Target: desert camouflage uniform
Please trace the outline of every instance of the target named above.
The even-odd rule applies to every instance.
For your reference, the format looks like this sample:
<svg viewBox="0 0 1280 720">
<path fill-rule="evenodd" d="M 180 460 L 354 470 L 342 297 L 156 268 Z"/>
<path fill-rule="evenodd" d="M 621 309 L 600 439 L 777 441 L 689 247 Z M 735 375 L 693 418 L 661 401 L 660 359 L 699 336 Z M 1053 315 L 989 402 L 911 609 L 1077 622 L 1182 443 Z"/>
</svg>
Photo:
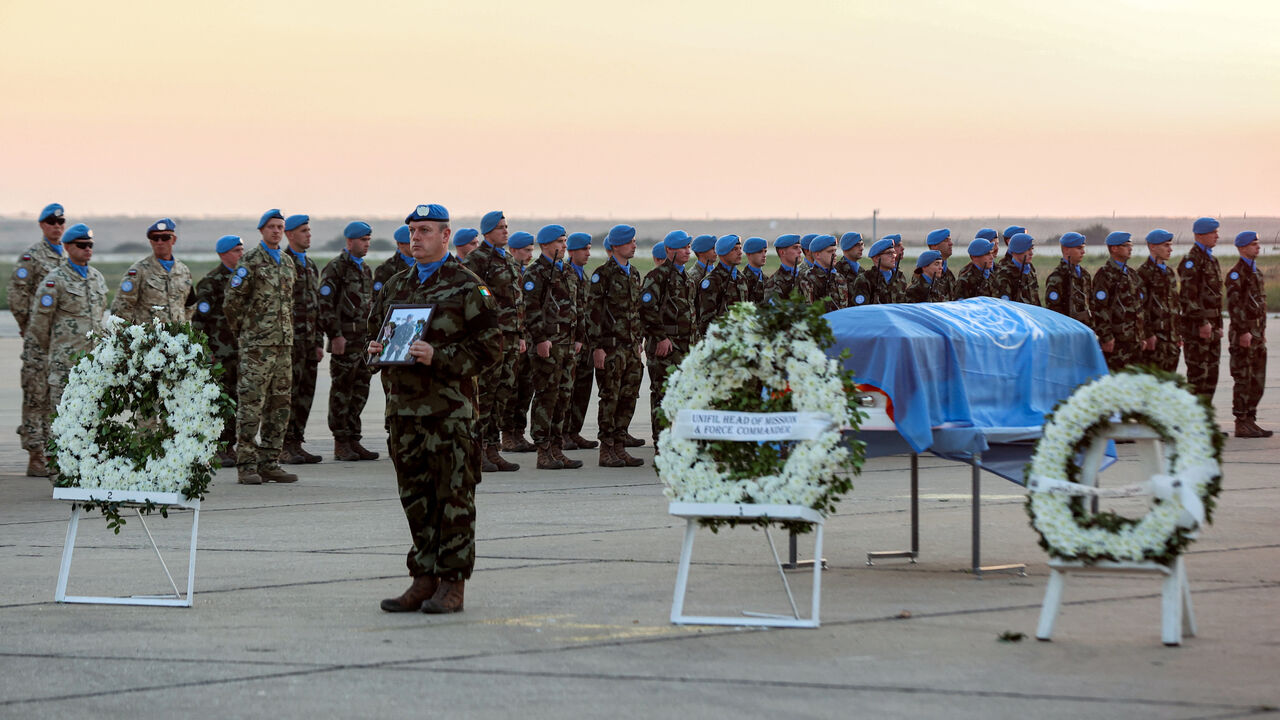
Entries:
<svg viewBox="0 0 1280 720">
<path fill-rule="evenodd" d="M 321 274 L 319 293 L 319 324 L 332 347 L 332 340 L 341 336 L 345 341 L 345 352 L 330 355 L 330 388 L 328 404 L 328 426 L 336 441 L 359 441 L 362 437 L 361 413 L 368 402 L 372 372 L 365 359 L 368 342 L 366 331 L 373 294 L 373 275 L 367 263 L 354 257 L 345 249 L 327 264 Z"/>
<path fill-rule="evenodd" d="M 1218 260 L 1197 243 L 1180 262 L 1178 268 L 1180 283 L 1180 304 L 1182 323 L 1183 352 L 1187 368 L 1187 380 L 1196 393 L 1212 400 L 1218 380 L 1221 349 L 1222 327 L 1223 288 Z M 1210 338 L 1202 339 L 1198 330 L 1205 323 L 1212 325 Z"/>
<path fill-rule="evenodd" d="M 216 380 L 224 392 L 233 400 L 237 399 L 237 389 L 239 374 L 239 356 L 236 336 L 227 318 L 224 308 L 225 294 L 234 272 L 220 262 L 196 284 L 195 297 L 196 302 L 191 322 L 193 327 L 207 335 L 212 364 L 221 364 L 224 371 Z M 227 418 L 220 440 L 232 446 L 236 437 L 236 421 L 234 416 Z"/>
<path fill-rule="evenodd" d="M 938 279 L 931 281 L 923 273 L 913 274 L 913 277 L 903 296 L 902 301 L 908 303 L 943 302 L 947 300 L 943 293 Z"/>
<path fill-rule="evenodd" d="M 605 353 L 604 368 L 596 373 L 599 390 L 598 415 L 599 439 L 604 444 L 616 443 L 620 448 L 624 443 L 635 408 L 644 369 L 638 352 L 643 334 L 639 313 L 641 277 L 634 265 L 624 269 L 615 259 L 611 258 L 592 273 L 588 292 L 588 345 L 593 349 L 603 349 Z"/>
<path fill-rule="evenodd" d="M 692 288 L 683 267 L 669 262 L 648 272 L 642 284 L 640 299 L 640 316 L 644 331 L 644 352 L 647 362 L 650 381 L 650 405 L 654 443 L 665 424 L 659 421 L 657 412 L 664 396 L 664 383 L 670 370 L 681 363 L 693 344 L 695 331 Z M 671 351 L 664 357 L 657 357 L 657 345 L 664 339 L 672 341 Z"/>
<path fill-rule="evenodd" d="M 991 278 L 991 293 L 993 297 L 1040 306 L 1041 304 L 1036 273 L 1033 265 L 1030 261 L 1024 266 L 1025 270 L 1018 267 L 1011 255 L 1007 254 L 996 263 Z"/>
<path fill-rule="evenodd" d="M 49 432 L 48 419 L 53 410 L 48 397 L 48 372 L 47 351 L 34 346 L 26 330 L 31 314 L 34 294 L 46 276 L 64 262 L 64 256 L 59 252 L 55 252 L 46 240 L 41 239 L 20 257 L 13 271 L 8 288 L 8 302 L 23 337 L 20 380 L 23 394 L 21 423 L 17 431 L 21 438 L 23 449 L 29 451 L 44 451 Z"/>
<path fill-rule="evenodd" d="M 790 297 L 791 293 L 799 288 L 799 267 L 791 268 L 780 266 L 768 279 L 766 283 L 766 299 L 778 298 L 783 299 Z M 689 276 L 690 288 L 696 288 L 691 275 Z"/>
<path fill-rule="evenodd" d="M 400 497 L 413 542 L 405 560 L 411 576 L 430 576 L 453 581 L 470 578 L 475 562 L 475 485 L 481 480 L 481 450 L 476 433 L 477 377 L 501 359 L 500 336 L 492 298 L 480 279 L 452 256 L 447 256 L 437 270 L 421 283 L 416 271 L 395 274 L 375 297 L 366 332 L 375 338 L 389 307 L 394 304 L 435 304 L 435 308 L 424 340 L 435 348 L 431 365 L 384 366 L 382 370 L 388 390 L 386 408 L 390 431 L 389 448 L 396 471 Z"/>
<path fill-rule="evenodd" d="M 726 313 L 733 304 L 745 300 L 745 282 L 741 272 L 722 263 L 718 263 L 701 280 L 696 287 L 697 324 L 700 337 L 705 337 L 711 324 Z"/>
<path fill-rule="evenodd" d="M 850 290 L 850 306 L 854 307 L 872 304 L 888 304 L 902 302 L 895 280 L 901 274 L 896 271 L 891 271 L 890 280 L 885 280 L 884 271 L 872 268 L 859 274 Z"/>
<path fill-rule="evenodd" d="M 1092 278 L 1089 272 L 1080 265 L 1072 265 L 1064 258 L 1059 265 L 1046 279 L 1045 290 L 1045 307 L 1049 309 L 1072 318 L 1092 328 L 1092 319 L 1090 311 L 1090 300 L 1093 296 L 1092 287 Z"/>
<path fill-rule="evenodd" d="M 1177 279 L 1172 269 L 1161 265 L 1149 257 L 1137 270 L 1139 282 L 1144 299 L 1144 327 L 1147 338 L 1153 335 L 1157 338 L 1154 351 L 1142 351 L 1143 363 L 1152 365 L 1169 372 L 1176 371 L 1180 354 Z"/>
<path fill-rule="evenodd" d="M 36 348 L 46 354 L 48 366 L 48 395 L 50 407 L 57 409 L 70 371 L 73 366 L 72 357 L 75 353 L 92 349 L 92 341 L 87 334 L 101 330 L 106 303 L 107 290 L 105 280 L 101 273 L 93 267 L 88 268 L 87 277 L 83 278 L 67 264 L 63 263 L 46 275 L 33 300 L 27 330 Z"/>
<path fill-rule="evenodd" d="M 501 360 L 488 369 L 480 379 L 479 394 L 479 432 L 483 444 L 497 444 L 500 440 L 500 431 L 511 427 L 504 424 L 517 392 L 517 369 L 520 364 L 519 342 L 524 334 L 523 308 L 520 267 L 505 248 L 500 249 L 483 240 L 461 263 L 480 278 L 492 294 L 500 332 Z"/>
<path fill-rule="evenodd" d="M 809 303 L 821 300 L 825 303 L 826 312 L 832 312 L 848 305 L 848 290 L 845 286 L 840 276 L 834 269 L 829 271 L 817 265 L 812 265 L 802 272 L 799 279 L 799 289 Z"/>
<path fill-rule="evenodd" d="M 155 319 L 165 322 L 183 323 L 189 321 L 194 300 L 193 281 L 190 269 L 180 260 L 174 258 L 172 269 L 167 272 L 155 256 L 149 256 L 134 263 L 125 273 L 111 305 L 111 313 L 132 323 L 139 324 Z"/>
<path fill-rule="evenodd" d="M 577 319 L 573 304 L 573 290 L 565 274 L 573 272 L 564 266 L 563 261 L 553 262 L 547 255 L 540 255 L 523 274 L 524 322 L 529 339 L 534 395 L 532 402 L 532 441 L 542 449 L 557 447 L 564 433 L 564 419 L 572 392 L 571 363 L 574 357 L 572 345 L 577 334 Z M 549 340 L 551 344 L 547 357 L 537 354 L 536 345 Z"/>
<path fill-rule="evenodd" d="M 1266 320 L 1266 299 L 1263 275 L 1255 266 L 1241 257 L 1226 275 L 1225 287 L 1230 323 L 1228 334 L 1229 368 L 1233 380 L 1232 409 L 1235 419 L 1255 421 L 1257 408 L 1264 390 L 1267 353 L 1265 338 Z M 1238 338 L 1246 332 L 1253 336 L 1249 348 L 1238 346 Z"/>
<path fill-rule="evenodd" d="M 304 441 L 306 427 L 313 402 L 317 380 L 319 361 L 315 350 L 324 346 L 324 337 L 320 322 L 319 287 L 319 268 L 313 260 L 297 254 L 282 244 L 291 257 L 296 275 L 292 290 L 293 318 L 293 339 L 291 356 L 292 394 L 289 420 L 284 439 L 285 443 Z"/>
<path fill-rule="evenodd" d="M 1100 344 L 1114 340 L 1113 350 L 1109 353 L 1104 353 L 1108 367 L 1113 371 L 1140 361 L 1141 343 L 1145 336 L 1143 322 L 1143 300 L 1136 271 L 1109 259 L 1096 273 L 1092 281 L 1090 308 L 1094 329 Z"/>
<path fill-rule="evenodd" d="M 956 281 L 954 299 L 958 300 L 976 297 L 991 297 L 990 273 L 970 261 L 961 271 Z"/>
</svg>

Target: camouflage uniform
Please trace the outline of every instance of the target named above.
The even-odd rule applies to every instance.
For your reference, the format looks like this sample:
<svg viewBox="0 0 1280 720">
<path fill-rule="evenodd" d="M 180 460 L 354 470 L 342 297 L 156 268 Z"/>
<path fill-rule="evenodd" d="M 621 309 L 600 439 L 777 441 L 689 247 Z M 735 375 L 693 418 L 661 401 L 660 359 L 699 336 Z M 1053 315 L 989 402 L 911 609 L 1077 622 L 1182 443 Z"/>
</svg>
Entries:
<svg viewBox="0 0 1280 720">
<path fill-rule="evenodd" d="M 588 345 L 593 349 L 603 349 L 605 354 L 604 369 L 597 372 L 599 391 L 598 414 L 599 438 L 602 444 L 602 453 L 613 444 L 622 449 L 635 408 L 643 371 L 638 351 L 643 332 L 639 315 L 641 277 L 633 265 L 625 269 L 612 257 L 592 273 L 588 293 Z"/>
<path fill-rule="evenodd" d="M 696 297 L 698 332 L 700 337 L 705 337 L 711 324 L 726 313 L 730 306 L 745 299 L 745 280 L 737 269 L 731 269 L 723 263 L 717 263 L 713 269 L 703 277 L 696 287 Z"/>
<path fill-rule="evenodd" d="M 640 299 L 640 316 L 644 331 L 644 351 L 647 362 L 650 381 L 650 405 L 655 447 L 658 435 L 665 425 L 659 422 L 657 413 L 665 393 L 663 385 L 670 370 L 681 363 L 693 344 L 695 331 L 692 288 L 683 267 L 669 262 L 647 274 L 642 284 Z M 664 339 L 672 341 L 671 351 L 664 357 L 657 357 L 657 345 Z"/>
<path fill-rule="evenodd" d="M 766 281 L 766 298 L 788 298 L 799 286 L 799 268 L 788 269 L 781 266 Z M 689 279 L 690 288 L 696 288 L 691 273 Z"/>
<path fill-rule="evenodd" d="M 220 262 L 196 284 L 195 297 L 196 302 L 191 322 L 193 327 L 207 335 L 212 364 L 221 364 L 224 371 L 216 380 L 224 392 L 233 400 L 237 398 L 237 387 L 239 375 L 239 363 L 237 339 L 227 318 L 224 309 L 225 294 L 233 272 Z M 230 447 L 235 443 L 236 433 L 235 417 L 228 417 L 220 439 Z"/>
<path fill-rule="evenodd" d="M 20 378 L 23 395 L 21 423 L 18 429 L 23 449 L 29 452 L 44 452 L 49 432 L 48 419 L 53 410 L 48 397 L 48 374 L 47 350 L 34 346 L 26 330 L 31 316 L 33 297 L 45 277 L 64 262 L 64 256 L 54 250 L 46 240 L 42 239 L 20 257 L 13 271 L 8 288 L 8 302 L 23 337 L 21 360 L 22 365 Z"/>
<path fill-rule="evenodd" d="M 337 442 L 359 441 L 362 437 L 361 413 L 367 404 L 372 373 L 365 361 L 366 349 L 369 340 L 366 331 L 373 294 L 373 275 L 367 263 L 354 257 L 345 249 L 327 264 L 321 274 L 319 293 L 319 323 L 332 348 L 332 340 L 341 336 L 345 341 L 345 351 L 341 354 L 331 354 L 330 361 L 331 382 L 328 405 L 328 427 Z"/>
<path fill-rule="evenodd" d="M 573 361 L 573 387 L 564 423 L 564 431 L 567 436 L 580 436 L 589 404 L 595 370 L 592 361 L 592 355 L 587 332 L 588 307 L 587 302 L 589 287 L 585 269 L 570 263 L 568 278 L 574 287 L 574 303 L 577 326 L 577 336 L 584 345 Z M 592 444 L 587 448 L 578 449 L 589 449 L 596 446 Z"/>
<path fill-rule="evenodd" d="M 1140 361 L 1141 342 L 1145 337 L 1143 324 L 1142 299 L 1136 272 L 1131 272 L 1127 266 L 1109 260 L 1096 274 L 1092 281 L 1090 308 L 1094 329 L 1100 344 L 1114 340 L 1113 351 L 1104 354 L 1109 368 L 1114 371 Z"/>
<path fill-rule="evenodd" d="M 991 290 L 990 273 L 970 261 L 961 271 L 956 282 L 954 294 L 954 299 L 960 300 L 975 297 L 991 297 Z"/>
<path fill-rule="evenodd" d="M 929 300 L 933 302 L 948 301 L 956 299 L 957 279 L 955 275 L 949 268 L 946 260 L 944 260 L 942 272 L 933 284 L 935 286 L 934 295 L 939 299 Z"/>
<path fill-rule="evenodd" d="M 1139 283 L 1144 300 L 1144 327 L 1147 338 L 1153 335 L 1157 338 L 1154 351 L 1142 351 L 1143 363 L 1152 365 L 1169 372 L 1176 372 L 1180 355 L 1177 280 L 1172 270 L 1148 257 L 1137 270 Z"/>
<path fill-rule="evenodd" d="M 541 254 L 523 275 L 524 318 L 529 340 L 534 393 L 532 404 L 532 437 L 534 444 L 543 450 L 559 447 L 564 431 L 564 418 L 572 392 L 571 363 L 573 356 L 572 347 L 577 331 L 577 319 L 573 305 L 573 290 L 565 274 L 573 271 Z M 551 344 L 547 357 L 537 354 L 536 345 L 549 340 Z"/>
<path fill-rule="evenodd" d="M 908 303 L 943 302 L 947 300 L 942 291 L 939 279 L 935 279 L 931 282 L 922 272 L 914 275 L 903 296 L 903 302 Z"/>
<path fill-rule="evenodd" d="M 155 319 L 165 322 L 186 322 L 190 319 L 191 307 L 194 303 L 193 281 L 190 269 L 181 261 L 174 258 L 171 270 L 166 271 L 157 258 L 149 256 L 134 263 L 125 273 L 111 306 L 112 314 L 135 324 L 145 323 Z"/>
<path fill-rule="evenodd" d="M 285 431 L 289 421 L 292 373 L 290 363 L 294 337 L 292 298 L 296 274 L 290 254 L 281 249 L 278 265 L 261 243 L 247 250 L 241 258 L 226 291 L 223 312 L 236 335 L 239 352 L 239 375 L 237 389 L 237 465 L 243 468 L 273 468 L 282 449 Z"/>
<path fill-rule="evenodd" d="M 754 303 L 758 306 L 763 304 L 765 296 L 765 288 L 767 280 L 762 269 L 758 270 L 748 265 L 743 268 L 742 275 L 745 281 L 745 295 L 744 300 Z"/>
<path fill-rule="evenodd" d="M 389 307 L 394 304 L 435 304 L 425 340 L 435 348 L 431 364 L 382 367 L 388 390 L 386 409 L 390 429 L 389 448 L 397 476 L 399 492 L 413 542 L 405 560 L 411 576 L 430 576 L 453 581 L 469 579 L 475 563 L 475 485 L 480 481 L 481 449 L 476 438 L 477 377 L 501 359 L 500 336 L 492 300 L 480 279 L 452 256 L 446 256 L 440 267 L 422 283 L 415 271 L 394 274 L 375 297 L 366 332 L 375 338 Z"/>
<path fill-rule="evenodd" d="M 695 258 L 693 265 L 688 268 L 687 275 L 690 286 L 695 289 L 700 286 L 701 281 L 714 267 L 719 262 L 715 261 L 709 264 L 705 264 Z"/>
<path fill-rule="evenodd" d="M 901 274 L 893 270 L 889 280 L 885 279 L 883 270 L 871 269 L 859 274 L 850 291 L 850 306 L 854 307 L 872 304 L 888 304 L 901 302 L 898 288 L 895 284 L 895 279 Z"/>
<path fill-rule="evenodd" d="M 1037 279 L 1034 267 L 1030 262 L 1026 263 L 1025 270 L 1018 267 L 1011 255 L 1007 254 L 996 263 L 991 279 L 992 296 L 1001 299 L 1041 306 Z"/>
<path fill-rule="evenodd" d="M 848 305 L 848 293 L 839 274 L 833 270 L 827 270 L 819 266 L 815 265 L 808 268 L 801 273 L 799 280 L 799 289 L 809 303 L 821 300 L 825 303 L 826 312 L 832 312 Z"/>
<path fill-rule="evenodd" d="M 843 306 L 847 307 L 851 302 L 850 298 L 848 294 L 852 287 L 855 280 L 862 272 L 862 268 L 856 263 L 850 261 L 841 254 L 835 259 L 834 269 L 842 281 L 846 292 L 845 302 Z"/>
<path fill-rule="evenodd" d="M 1217 384 L 1221 351 L 1223 288 L 1218 260 L 1197 243 L 1191 249 L 1178 266 L 1182 323 L 1183 350 L 1187 368 L 1187 380 L 1196 393 L 1212 400 Z M 1210 339 L 1200 337 L 1200 327 L 1206 323 L 1211 325 Z"/>
<path fill-rule="evenodd" d="M 388 280 L 396 274 L 412 267 L 414 263 L 411 257 L 407 259 L 398 251 L 384 261 L 373 272 L 373 296 L 376 300 L 377 295 Z M 380 380 L 386 393 L 386 376 L 382 375 Z M 386 428 L 389 432 L 389 423 Z"/>
<path fill-rule="evenodd" d="M 293 337 L 291 357 L 292 393 L 289 419 L 284 441 L 286 445 L 303 442 L 316 387 L 319 361 L 316 350 L 324 346 L 324 337 L 320 323 L 319 288 L 319 268 L 313 260 L 285 248 L 293 261 L 292 265 L 296 274 L 292 289 L 293 325 Z"/>
<path fill-rule="evenodd" d="M 1049 309 L 1072 318 L 1092 328 L 1092 319 L 1089 306 L 1092 296 L 1092 279 L 1089 272 L 1080 265 L 1072 265 L 1064 258 L 1057 268 L 1046 278 L 1045 291 L 1045 306 Z"/>
<path fill-rule="evenodd" d="M 46 275 L 33 300 L 26 331 L 33 344 L 33 348 L 44 353 L 47 360 L 48 374 L 46 380 L 50 408 L 57 409 L 72 365 L 72 356 L 78 352 L 91 350 L 93 346 L 88 334 L 101 330 L 106 303 L 107 289 L 104 276 L 92 266 L 88 268 L 87 277 L 83 278 L 66 263 L 62 263 Z"/>
<path fill-rule="evenodd" d="M 523 307 L 519 265 L 505 249 L 500 249 L 483 240 L 477 249 L 470 253 L 462 263 L 482 280 L 493 296 L 502 353 L 501 361 L 488 369 L 480 379 L 479 414 L 479 432 L 483 444 L 497 444 L 500 440 L 500 431 L 512 427 L 504 423 L 517 393 L 516 371 L 520 363 L 519 343 L 524 333 Z"/>
<path fill-rule="evenodd" d="M 1258 404 L 1264 391 L 1267 354 L 1265 340 L 1266 318 L 1266 299 L 1263 275 L 1253 263 L 1241 258 L 1226 276 L 1225 287 L 1230 323 L 1228 335 L 1229 369 L 1233 379 L 1232 412 L 1236 420 L 1255 421 Z M 1246 332 L 1253 336 L 1248 348 L 1238 346 L 1238 338 Z"/>
</svg>

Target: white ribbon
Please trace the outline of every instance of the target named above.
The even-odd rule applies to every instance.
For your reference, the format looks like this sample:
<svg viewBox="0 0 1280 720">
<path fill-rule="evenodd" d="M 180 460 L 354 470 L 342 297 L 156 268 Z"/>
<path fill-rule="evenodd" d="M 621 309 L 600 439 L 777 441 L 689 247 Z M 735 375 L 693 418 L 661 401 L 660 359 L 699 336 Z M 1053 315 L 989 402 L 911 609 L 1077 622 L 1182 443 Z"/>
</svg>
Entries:
<svg viewBox="0 0 1280 720">
<path fill-rule="evenodd" d="M 682 409 L 678 411 L 671 431 L 675 438 L 686 439 L 717 440 L 756 442 L 761 441 L 806 440 L 817 438 L 835 425 L 828 414 L 808 411 L 771 413 L 755 413 L 734 411 Z"/>
<path fill-rule="evenodd" d="M 1218 466 L 1211 464 L 1205 464 L 1185 469 L 1176 476 L 1160 474 L 1154 475 L 1146 482 L 1111 488 L 1099 488 L 1056 478 L 1033 476 L 1028 479 L 1028 489 L 1033 492 L 1046 492 L 1076 496 L 1101 497 L 1129 497 L 1141 495 L 1151 495 L 1158 499 L 1166 501 L 1176 497 L 1183 510 L 1177 523 L 1180 528 L 1193 529 L 1205 523 L 1205 507 L 1196 488 L 1207 483 L 1219 474 Z"/>
</svg>

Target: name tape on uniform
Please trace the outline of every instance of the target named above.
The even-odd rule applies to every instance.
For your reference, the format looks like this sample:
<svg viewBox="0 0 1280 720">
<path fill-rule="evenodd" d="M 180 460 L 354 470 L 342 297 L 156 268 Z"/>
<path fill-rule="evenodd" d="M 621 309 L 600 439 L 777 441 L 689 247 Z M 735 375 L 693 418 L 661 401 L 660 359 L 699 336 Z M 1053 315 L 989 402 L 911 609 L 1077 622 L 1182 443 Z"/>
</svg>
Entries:
<svg viewBox="0 0 1280 720">
<path fill-rule="evenodd" d="M 702 410 L 683 409 L 678 411 L 672 430 L 675 437 L 685 439 L 748 441 L 806 440 L 815 438 L 834 426 L 829 414 L 805 411 L 799 412 L 755 413 L 736 411 Z"/>
</svg>

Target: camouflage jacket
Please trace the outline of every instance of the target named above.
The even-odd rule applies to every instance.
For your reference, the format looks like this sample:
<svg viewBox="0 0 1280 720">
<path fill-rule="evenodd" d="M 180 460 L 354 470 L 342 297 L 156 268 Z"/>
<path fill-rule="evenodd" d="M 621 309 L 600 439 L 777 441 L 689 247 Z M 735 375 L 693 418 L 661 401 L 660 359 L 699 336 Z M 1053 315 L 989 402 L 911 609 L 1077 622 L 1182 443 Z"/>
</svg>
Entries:
<svg viewBox="0 0 1280 720">
<path fill-rule="evenodd" d="M 899 290 L 894 281 L 900 276 L 895 270 L 888 281 L 881 270 L 870 269 L 859 274 L 850 290 L 850 306 L 854 307 L 872 304 L 887 304 L 901 302 L 903 298 L 899 295 Z"/>
<path fill-rule="evenodd" d="M 745 300 L 761 305 L 764 301 L 767 278 L 763 273 L 762 269 L 758 272 L 750 266 L 744 266 L 742 274 L 745 281 Z"/>
<path fill-rule="evenodd" d="M 501 345 L 491 293 L 478 277 L 451 254 L 425 282 L 419 282 L 416 271 L 395 273 L 374 299 L 366 330 L 368 338 L 377 338 L 383 319 L 392 305 L 415 304 L 434 304 L 424 340 L 435 349 L 431 364 L 394 365 L 382 366 L 387 415 L 471 419 L 477 418 L 477 376 L 501 359 Z"/>
<path fill-rule="evenodd" d="M 241 348 L 259 346 L 293 346 L 293 287 L 296 276 L 291 255 L 282 248 L 280 252 L 280 264 L 275 262 L 261 243 L 247 250 L 241 258 L 227 287 L 224 303 L 224 311 Z"/>
<path fill-rule="evenodd" d="M 990 280 L 992 297 L 1040 306 L 1038 283 L 1034 267 L 1029 261 L 1025 266 L 1025 270 L 1018 268 L 1010 254 L 1006 254 L 996 264 Z"/>
<path fill-rule="evenodd" d="M 1223 288 L 1218 260 L 1196 243 L 1179 264 L 1178 271 L 1180 282 L 1180 308 L 1182 315 L 1184 337 L 1198 338 L 1198 328 L 1205 323 L 1213 325 L 1220 333 L 1222 326 Z"/>
<path fill-rule="evenodd" d="M 312 347 L 322 347 L 324 343 L 324 335 L 320 322 L 319 285 L 319 268 L 311 258 L 295 254 L 285 245 L 281 244 L 293 261 L 293 267 L 296 274 L 292 292 L 294 346 L 299 348 Z"/>
<path fill-rule="evenodd" d="M 781 265 L 766 281 L 766 299 L 773 298 L 788 298 L 793 291 L 799 288 L 799 268 L 793 268 L 789 270 Z"/>
<path fill-rule="evenodd" d="M 482 241 L 477 249 L 472 252 L 462 261 L 463 265 L 477 275 L 486 284 L 493 296 L 498 318 L 498 325 L 503 334 L 525 335 L 525 306 L 522 300 L 522 290 L 525 280 L 521 273 L 519 265 L 505 248 L 500 251 L 486 241 Z"/>
<path fill-rule="evenodd" d="M 730 306 L 746 299 L 745 280 L 737 269 L 731 269 L 723 263 L 719 263 L 698 282 L 696 294 L 698 336 L 705 336 L 711 323 L 725 314 Z"/>
<path fill-rule="evenodd" d="M 570 262 L 566 260 L 564 275 L 570 289 L 570 295 L 574 318 L 574 328 L 573 341 L 582 343 L 585 349 L 587 342 L 587 299 L 588 285 L 585 268 L 577 268 Z"/>
<path fill-rule="evenodd" d="M 107 287 L 103 275 L 96 269 L 89 266 L 87 278 L 83 278 L 65 262 L 45 276 L 33 299 L 27 332 L 33 347 L 47 356 L 49 361 L 49 383 L 59 385 L 63 384 L 72 366 L 71 358 L 76 352 L 90 350 L 93 344 L 87 334 L 100 330 L 106 308 Z"/>
<path fill-rule="evenodd" d="M 695 257 L 692 265 L 687 268 L 686 274 L 691 287 L 696 289 L 700 285 L 701 281 L 716 264 L 704 265 L 699 261 Z"/>
<path fill-rule="evenodd" d="M 1177 342 L 1179 337 L 1177 279 L 1171 268 L 1161 269 L 1149 256 L 1137 270 L 1141 293 L 1144 298 L 1144 327 L 1147 337 L 1154 335 L 1161 340 L 1168 342 Z"/>
<path fill-rule="evenodd" d="M 829 271 L 819 266 L 815 265 L 802 271 L 799 280 L 799 287 L 806 300 L 811 304 L 820 300 L 824 302 L 827 312 L 832 312 L 848 305 L 847 290 L 839 274 L 833 270 Z"/>
<path fill-rule="evenodd" d="M 850 262 L 847 258 L 842 255 L 838 255 L 835 261 L 834 268 L 844 283 L 846 291 L 852 288 L 853 283 L 864 270 L 856 263 Z M 850 303 L 846 302 L 846 306 Z"/>
<path fill-rule="evenodd" d="M 1229 343 L 1234 347 L 1238 336 L 1246 332 L 1252 334 L 1254 339 L 1252 344 L 1256 346 L 1265 339 L 1266 319 L 1266 299 L 1264 278 L 1260 270 L 1241 257 L 1228 273 L 1225 282 L 1226 296 L 1230 321 L 1229 332 Z"/>
<path fill-rule="evenodd" d="M 936 279 L 933 285 L 937 286 L 935 291 L 940 300 L 931 300 L 935 302 L 940 301 L 948 301 L 956 299 L 957 279 L 955 275 L 944 260 L 943 270 L 941 275 Z"/>
<path fill-rule="evenodd" d="M 213 361 L 221 364 L 227 368 L 235 368 L 238 363 L 238 347 L 236 337 L 227 318 L 224 307 L 225 295 L 233 272 L 220 262 L 196 284 L 196 304 L 191 324 L 208 337 L 208 343 Z"/>
<path fill-rule="evenodd" d="M 695 323 L 692 288 L 684 269 L 670 262 L 649 272 L 642 283 L 640 299 L 640 316 L 643 324 L 646 341 L 651 341 L 655 348 L 658 341 L 668 339 L 685 347 L 694 339 Z"/>
<path fill-rule="evenodd" d="M 30 317 L 33 297 L 40 284 L 47 275 L 64 262 L 64 255 L 55 252 L 47 241 L 42 239 L 21 255 L 14 268 L 8 288 L 8 300 L 10 309 L 18 323 L 20 332 L 24 334 Z"/>
<path fill-rule="evenodd" d="M 991 297 L 991 284 L 990 279 L 983 269 L 970 261 L 961 271 L 956 281 L 954 299 L 960 300 L 975 297 Z"/>
<path fill-rule="evenodd" d="M 343 337 L 347 342 L 349 352 L 363 352 L 367 340 L 365 335 L 373 294 L 373 274 L 366 262 L 358 263 L 345 248 L 337 257 L 327 263 L 321 274 L 319 292 L 319 324 L 324 335 L 329 338 Z"/>
<path fill-rule="evenodd" d="M 559 267 L 545 255 L 540 255 L 523 274 L 521 290 L 524 300 L 524 319 L 529 341 L 534 344 L 550 341 L 554 344 L 565 344 L 573 342 L 576 329 L 576 316 L 572 298 L 573 291 L 565 274 L 573 272 L 571 268 L 564 267 L 564 263 Z"/>
<path fill-rule="evenodd" d="M 414 264 L 411 257 L 407 263 L 404 257 L 398 251 L 378 266 L 373 272 L 373 294 L 378 293 L 389 279 L 400 272 L 412 267 Z"/>
<path fill-rule="evenodd" d="M 154 256 L 149 256 L 134 263 L 125 273 L 110 308 L 113 315 L 120 317 L 131 323 L 140 324 L 156 319 L 166 322 L 185 322 L 189 320 L 191 307 L 194 303 L 193 279 L 189 268 L 180 260 L 174 259 L 172 269 L 167 271 Z"/>
<path fill-rule="evenodd" d="M 1093 279 L 1090 306 L 1094 329 L 1100 343 L 1116 340 L 1138 342 L 1145 338 L 1143 323 L 1142 301 L 1137 274 L 1126 266 L 1122 269 L 1116 262 L 1110 260 L 1097 271 Z"/>
<path fill-rule="evenodd" d="M 1066 315 L 1093 328 L 1089 306 L 1092 295 L 1092 279 L 1089 272 L 1079 265 L 1073 267 L 1064 259 L 1046 279 L 1045 290 L 1045 307 L 1061 314 Z"/>
<path fill-rule="evenodd" d="M 903 296 L 903 301 L 907 303 L 942 302 L 947 300 L 942 291 L 940 278 L 930 282 L 923 273 L 914 274 Z"/>
<path fill-rule="evenodd" d="M 638 345 L 643 335 L 639 313 L 639 303 L 641 278 L 634 266 L 628 266 L 629 272 L 623 268 L 611 257 L 591 274 L 587 300 L 588 312 L 588 345 L 593 349 L 607 349 Z"/>
</svg>

